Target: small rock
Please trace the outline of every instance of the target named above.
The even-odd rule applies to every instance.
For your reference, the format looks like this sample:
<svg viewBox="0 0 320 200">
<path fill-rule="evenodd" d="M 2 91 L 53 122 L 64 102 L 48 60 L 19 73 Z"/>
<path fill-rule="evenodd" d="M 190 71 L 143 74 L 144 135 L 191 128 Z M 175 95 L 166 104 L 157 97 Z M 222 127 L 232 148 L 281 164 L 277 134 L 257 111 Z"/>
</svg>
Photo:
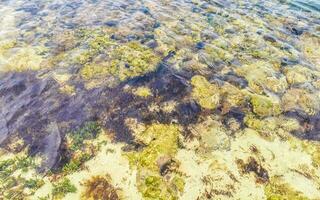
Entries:
<svg viewBox="0 0 320 200">
<path fill-rule="evenodd" d="M 264 40 L 274 43 L 277 41 L 276 38 L 270 35 L 264 35 L 263 38 Z"/>
<path fill-rule="evenodd" d="M 106 22 L 105 21 L 105 25 L 109 26 L 110 27 L 116 27 L 118 25 L 118 21 L 111 20 Z"/>
<path fill-rule="evenodd" d="M 199 49 L 204 49 L 205 47 L 205 43 L 203 42 L 199 42 L 196 44 L 196 48 Z"/>
</svg>

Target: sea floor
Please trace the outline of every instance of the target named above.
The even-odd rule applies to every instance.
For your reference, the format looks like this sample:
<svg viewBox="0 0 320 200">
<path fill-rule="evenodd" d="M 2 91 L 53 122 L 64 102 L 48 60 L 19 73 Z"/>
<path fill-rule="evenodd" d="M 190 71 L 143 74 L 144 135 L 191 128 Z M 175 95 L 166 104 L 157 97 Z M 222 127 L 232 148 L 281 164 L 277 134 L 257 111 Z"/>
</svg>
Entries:
<svg viewBox="0 0 320 200">
<path fill-rule="evenodd" d="M 0 0 L 0 199 L 68 199 L 131 200 L 222 200 L 226 199 L 253 200 L 320 200 L 320 2 L 312 0 L 113 0 Z"/>
</svg>

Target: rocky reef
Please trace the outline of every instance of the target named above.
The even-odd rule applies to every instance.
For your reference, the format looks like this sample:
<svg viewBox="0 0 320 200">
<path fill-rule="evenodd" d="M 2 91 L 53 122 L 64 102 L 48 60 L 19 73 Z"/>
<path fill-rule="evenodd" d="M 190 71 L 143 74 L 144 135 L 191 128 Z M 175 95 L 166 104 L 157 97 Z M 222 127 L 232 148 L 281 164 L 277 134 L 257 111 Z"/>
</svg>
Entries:
<svg viewBox="0 0 320 200">
<path fill-rule="evenodd" d="M 319 3 L 315 1 L 251 0 L 199 0 L 155 1 L 145 0 L 89 1 L 85 0 L 71 1 L 7 0 L 0 3 L 0 199 L 56 199 L 155 200 L 255 199 L 278 200 L 320 200 L 320 14 Z"/>
</svg>

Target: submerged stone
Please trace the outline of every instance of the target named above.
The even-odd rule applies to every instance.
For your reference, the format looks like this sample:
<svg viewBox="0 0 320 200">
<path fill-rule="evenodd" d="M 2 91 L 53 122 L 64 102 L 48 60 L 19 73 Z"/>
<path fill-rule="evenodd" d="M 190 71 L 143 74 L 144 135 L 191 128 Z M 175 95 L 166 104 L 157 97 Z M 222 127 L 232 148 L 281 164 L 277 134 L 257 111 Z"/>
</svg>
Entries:
<svg viewBox="0 0 320 200">
<path fill-rule="evenodd" d="M 200 106 L 206 109 L 215 109 L 219 104 L 220 100 L 219 87 L 215 85 L 208 82 L 205 77 L 196 75 L 198 76 L 196 76 L 192 77 L 191 82 L 191 83 L 193 87 L 192 93 L 192 97 L 198 102 Z"/>
<path fill-rule="evenodd" d="M 281 103 L 277 102 L 271 98 L 265 96 L 259 95 L 252 95 L 250 101 L 253 107 L 253 112 L 258 115 L 262 117 L 263 117 L 282 114 L 280 113 L 282 112 L 281 109 L 280 104 Z"/>
</svg>

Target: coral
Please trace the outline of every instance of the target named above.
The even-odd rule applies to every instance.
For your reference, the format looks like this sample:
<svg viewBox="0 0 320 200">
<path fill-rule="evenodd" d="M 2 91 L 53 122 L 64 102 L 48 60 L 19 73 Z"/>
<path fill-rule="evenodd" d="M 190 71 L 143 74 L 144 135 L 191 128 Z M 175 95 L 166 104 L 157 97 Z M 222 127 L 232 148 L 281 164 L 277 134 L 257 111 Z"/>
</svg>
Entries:
<svg viewBox="0 0 320 200">
<path fill-rule="evenodd" d="M 250 101 L 253 107 L 253 112 L 258 115 L 262 117 L 277 115 L 281 114 L 281 110 L 280 103 L 277 102 L 271 98 L 265 96 L 259 95 L 252 95 Z"/>
<path fill-rule="evenodd" d="M 298 111 L 303 112 L 309 115 L 313 115 L 320 111 L 320 99 L 319 95 L 316 94 L 318 93 L 311 93 L 303 89 L 293 88 L 286 91 L 281 100 L 282 108 L 283 106 L 284 111 Z"/>
<path fill-rule="evenodd" d="M 289 184 L 285 183 L 278 177 L 272 177 L 269 182 L 264 189 L 267 200 L 308 200 L 308 198 L 303 195 L 303 194 L 299 192 L 294 190 Z"/>
<path fill-rule="evenodd" d="M 255 93 L 262 94 L 264 91 L 266 89 L 276 93 L 283 93 L 288 86 L 287 84 L 286 77 L 282 75 L 278 72 L 274 70 L 272 65 L 266 62 L 260 61 L 255 63 L 247 65 L 242 66 L 242 67 L 237 69 L 236 71 L 239 75 L 244 76 L 247 80 L 249 84 L 250 89 L 252 89 Z"/>
<path fill-rule="evenodd" d="M 102 200 L 118 200 L 120 199 L 118 195 L 116 190 L 110 183 L 109 177 L 97 176 L 93 176 L 95 177 L 91 177 L 91 179 L 85 181 L 83 185 L 86 187 L 86 188 L 83 194 L 82 195 L 82 199 L 91 200 L 101 199 Z"/>
<path fill-rule="evenodd" d="M 193 85 L 192 93 L 192 97 L 198 102 L 200 106 L 206 109 L 215 109 L 218 105 L 220 100 L 219 87 L 207 81 L 205 77 L 198 75 L 192 77 L 191 81 L 192 87 Z"/>
<path fill-rule="evenodd" d="M 64 197 L 67 193 L 75 193 L 77 190 L 75 186 L 71 184 L 70 180 L 66 178 L 62 180 L 55 184 L 55 183 L 53 184 L 52 195 L 54 199 L 60 199 Z"/>
</svg>

